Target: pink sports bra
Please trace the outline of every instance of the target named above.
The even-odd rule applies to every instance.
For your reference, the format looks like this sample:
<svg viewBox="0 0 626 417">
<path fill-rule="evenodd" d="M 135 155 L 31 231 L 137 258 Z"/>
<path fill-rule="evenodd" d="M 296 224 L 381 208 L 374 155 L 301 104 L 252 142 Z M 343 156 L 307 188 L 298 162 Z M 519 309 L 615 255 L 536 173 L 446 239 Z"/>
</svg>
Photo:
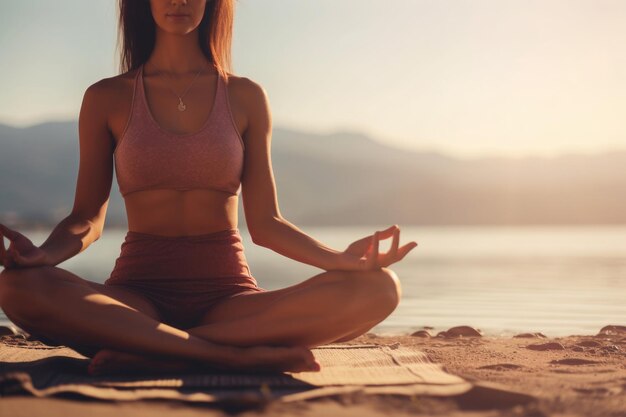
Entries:
<svg viewBox="0 0 626 417">
<path fill-rule="evenodd" d="M 218 72 L 216 90 L 211 111 L 199 132 L 181 135 L 168 132 L 162 129 L 155 120 L 148 106 L 143 81 L 143 64 L 135 76 L 131 112 L 128 122 L 114 151 L 116 177 L 120 192 L 124 196 L 137 191 L 153 189 L 175 189 L 179 190 L 202 189 L 213 189 L 237 195 L 241 188 L 241 175 L 243 167 L 244 144 L 232 117 L 226 84 Z"/>
</svg>

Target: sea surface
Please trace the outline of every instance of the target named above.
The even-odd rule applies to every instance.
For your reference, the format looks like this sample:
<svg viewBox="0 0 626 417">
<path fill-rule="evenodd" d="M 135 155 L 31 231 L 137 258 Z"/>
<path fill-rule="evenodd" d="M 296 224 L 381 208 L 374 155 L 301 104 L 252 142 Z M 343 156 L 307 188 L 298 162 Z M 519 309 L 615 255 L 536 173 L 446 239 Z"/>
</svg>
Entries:
<svg viewBox="0 0 626 417">
<path fill-rule="evenodd" d="M 401 334 L 432 326 L 433 333 L 458 325 L 469 325 L 480 329 L 488 336 L 508 336 L 523 332 L 542 332 L 550 337 L 595 334 L 604 326 L 610 324 L 626 325 L 626 226 L 585 226 L 581 227 L 401 227 L 401 244 L 414 240 L 420 245 L 392 267 L 402 281 L 403 295 L 399 308 L 371 331 L 382 334 Z M 241 229 L 247 259 L 252 273 L 262 287 L 272 290 L 296 284 L 323 271 L 315 267 L 297 262 L 266 248 L 253 244 L 246 230 Z M 88 280 L 102 282 L 110 275 L 126 231 L 117 229 L 105 229 L 103 236 L 82 253 L 58 265 Z M 375 232 L 375 227 L 313 227 L 299 226 L 301 230 L 332 248 L 343 251 L 351 242 Z M 49 233 L 21 231 L 37 244 L 41 244 Z M 381 251 L 387 251 L 390 239 L 381 242 Z M 0 323 L 8 323 L 7 317 L 0 313 Z"/>
</svg>

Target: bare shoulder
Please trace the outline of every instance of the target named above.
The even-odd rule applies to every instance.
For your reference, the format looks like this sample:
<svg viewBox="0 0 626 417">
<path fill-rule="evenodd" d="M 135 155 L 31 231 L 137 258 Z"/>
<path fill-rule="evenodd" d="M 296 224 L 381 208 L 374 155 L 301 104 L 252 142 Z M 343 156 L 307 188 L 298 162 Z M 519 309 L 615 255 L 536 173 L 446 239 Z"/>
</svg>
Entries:
<svg viewBox="0 0 626 417">
<path fill-rule="evenodd" d="M 231 98 L 231 105 L 234 100 L 237 107 L 240 107 L 245 114 L 247 123 L 245 127 L 250 127 L 250 125 L 269 127 L 271 116 L 269 100 L 268 95 L 264 87 L 258 82 L 247 77 L 229 74 L 229 95 Z"/>
<path fill-rule="evenodd" d="M 86 89 L 83 100 L 83 111 L 87 112 L 86 116 L 91 120 L 97 120 L 106 127 L 115 139 L 119 138 L 123 130 L 130 111 L 132 101 L 135 75 L 137 70 L 131 70 L 131 71 L 111 77 L 101 79 L 93 83 Z"/>
<path fill-rule="evenodd" d="M 243 98 L 246 98 L 250 100 L 258 99 L 260 95 L 261 96 L 266 95 L 266 91 L 262 85 L 256 81 L 244 76 L 239 76 L 229 73 L 228 78 L 229 90 L 234 93 Z"/>
<path fill-rule="evenodd" d="M 128 92 L 132 93 L 135 70 L 133 70 L 122 74 L 111 77 L 101 79 L 90 85 L 85 92 L 86 96 L 88 94 L 101 101 L 102 104 L 117 104 L 115 101 L 123 98 L 128 95 Z"/>
</svg>

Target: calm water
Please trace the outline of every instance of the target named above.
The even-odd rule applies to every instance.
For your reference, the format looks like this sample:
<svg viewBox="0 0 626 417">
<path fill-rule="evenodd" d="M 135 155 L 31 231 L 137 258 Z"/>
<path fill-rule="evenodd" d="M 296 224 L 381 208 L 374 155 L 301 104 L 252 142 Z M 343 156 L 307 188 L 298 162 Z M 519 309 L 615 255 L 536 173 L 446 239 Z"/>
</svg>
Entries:
<svg viewBox="0 0 626 417">
<path fill-rule="evenodd" d="M 549 336 L 560 336 L 572 334 L 595 334 L 603 326 L 609 324 L 626 324 L 626 227 L 593 227 L 406 227 L 402 229 L 401 243 L 415 240 L 420 244 L 404 260 L 393 266 L 403 284 L 403 299 L 395 312 L 372 330 L 381 333 L 395 334 L 432 326 L 435 332 L 456 325 L 470 325 L 481 329 L 486 335 L 511 335 L 519 332 L 540 331 Z M 241 230 L 246 254 L 252 273 L 262 287 L 272 290 L 295 284 L 322 271 L 309 265 L 301 264 L 267 249 L 254 245 L 245 230 Z M 113 267 L 125 234 L 125 230 L 105 230 L 104 235 L 83 253 L 59 265 L 87 279 L 103 283 Z M 373 227 L 341 228 L 299 227 L 314 238 L 334 248 L 343 250 L 350 243 L 375 231 Z M 47 233 L 26 233 L 38 245 L 47 237 Z M 381 250 L 388 250 L 389 240 L 381 243 Z M 0 321 L 6 322 L 6 317 L 0 314 Z"/>
</svg>

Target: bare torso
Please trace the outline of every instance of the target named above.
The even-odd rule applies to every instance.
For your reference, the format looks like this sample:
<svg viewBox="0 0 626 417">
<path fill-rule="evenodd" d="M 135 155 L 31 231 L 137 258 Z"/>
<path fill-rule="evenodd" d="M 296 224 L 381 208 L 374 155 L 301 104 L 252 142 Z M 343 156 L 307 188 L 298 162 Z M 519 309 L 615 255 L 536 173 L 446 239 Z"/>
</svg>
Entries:
<svg viewBox="0 0 626 417">
<path fill-rule="evenodd" d="M 171 236 L 192 235 L 203 234 L 237 227 L 238 212 L 238 197 L 224 192 L 210 189 L 180 190 L 159 189 L 140 191 L 128 194 L 125 199 L 129 231 Z M 149 71 L 146 67 L 144 74 L 147 101 L 151 114 L 161 128 L 171 133 L 183 135 L 199 131 L 211 110 L 212 98 L 215 93 L 215 70 L 206 71 L 196 81 L 184 98 L 187 108 L 185 112 L 171 111 L 177 100 L 173 93 L 151 76 Z M 131 72 L 110 78 L 107 85 L 112 94 L 107 94 L 107 120 L 113 146 L 119 142 L 130 115 L 135 71 Z M 231 75 L 228 90 L 231 109 L 236 126 L 242 137 L 247 123 L 247 118 L 241 106 L 237 106 L 237 95 L 233 93 L 237 86 L 237 78 Z"/>
</svg>

